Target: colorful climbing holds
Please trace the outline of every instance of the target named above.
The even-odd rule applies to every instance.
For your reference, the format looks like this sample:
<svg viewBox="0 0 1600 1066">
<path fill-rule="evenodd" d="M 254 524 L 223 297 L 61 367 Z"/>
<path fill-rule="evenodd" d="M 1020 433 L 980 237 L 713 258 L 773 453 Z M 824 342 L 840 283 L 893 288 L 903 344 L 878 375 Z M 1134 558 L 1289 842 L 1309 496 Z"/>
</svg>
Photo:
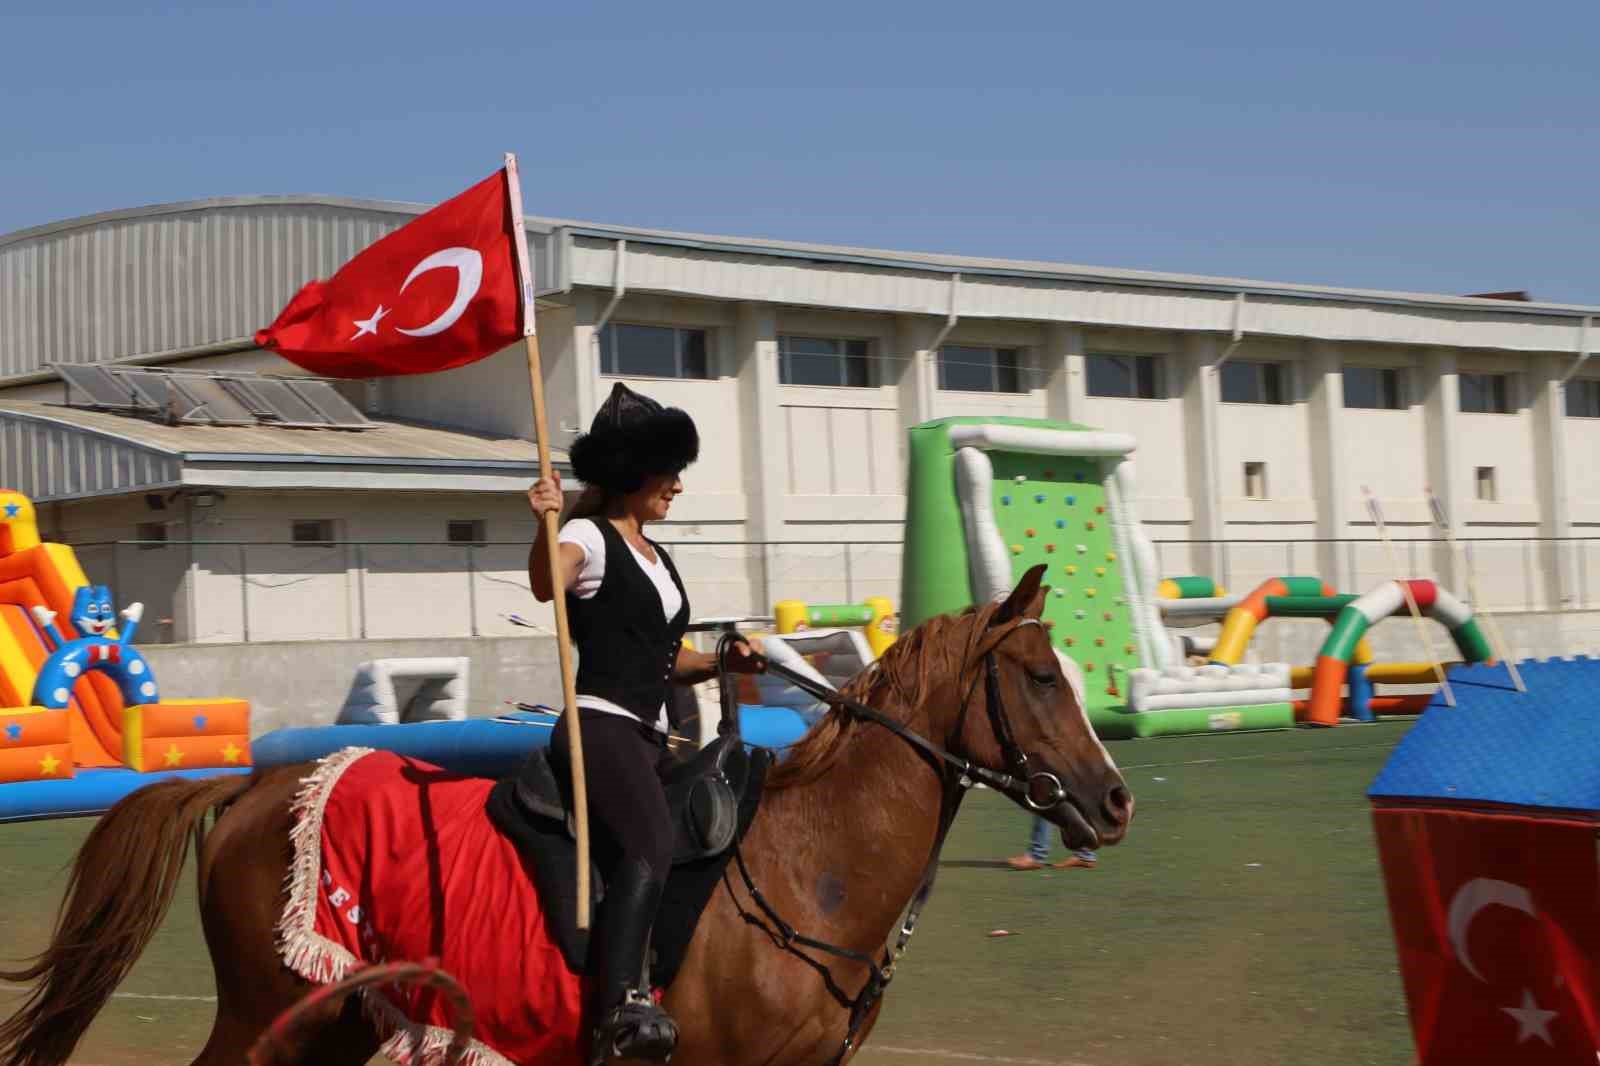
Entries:
<svg viewBox="0 0 1600 1066">
<path fill-rule="evenodd" d="M 1115 562 L 1117 558 L 1116 552 L 1106 552 L 1106 560 L 1109 562 Z"/>
<path fill-rule="evenodd" d="M 1022 545 L 1018 544 L 1011 545 L 1011 550 L 1014 555 L 1019 555 L 1022 553 L 1023 549 Z"/>
<path fill-rule="evenodd" d="M 1096 637 L 1094 642 L 1097 647 L 1103 647 L 1105 644 L 1105 637 Z"/>
<path fill-rule="evenodd" d="M 1021 484 L 1026 482 L 1026 476 L 1022 474 L 1017 474 L 1013 479 L 1016 483 Z"/>
<path fill-rule="evenodd" d="M 1106 568 L 1103 566 L 1098 566 L 1094 568 L 1093 573 L 1098 577 L 1103 577 L 1106 572 Z"/>
<path fill-rule="evenodd" d="M 1052 543 L 1047 543 L 1045 546 L 1045 551 L 1048 553 L 1054 553 L 1055 549 L 1055 545 Z"/>
<path fill-rule="evenodd" d="M 1077 570 L 1077 566 L 1074 564 L 1066 564 L 1064 568 L 1065 572 L 1070 576 L 1076 574 Z"/>
<path fill-rule="evenodd" d="M 1069 506 L 1075 506 L 1076 501 L 1076 497 L 1072 495 L 1065 496 L 1065 503 Z"/>
<path fill-rule="evenodd" d="M 1059 529 L 1064 529 L 1066 526 L 1066 519 L 1057 519 L 1055 522 L 1055 527 Z"/>
<path fill-rule="evenodd" d="M 1089 588 L 1084 590 L 1085 596 L 1092 598 L 1096 596 L 1097 592 L 1096 588 Z"/>
<path fill-rule="evenodd" d="M 1036 530 L 1032 528 L 1025 529 L 1025 536 L 1031 538 L 1036 536 Z"/>
<path fill-rule="evenodd" d="M 1002 495 L 1001 499 L 1002 505 L 1008 506 L 1011 505 L 1012 501 L 1011 497 L 1008 495 Z"/>
<path fill-rule="evenodd" d="M 1096 527 L 1094 520 L 1090 520 L 1085 523 L 1087 530 L 1094 530 Z"/>
</svg>

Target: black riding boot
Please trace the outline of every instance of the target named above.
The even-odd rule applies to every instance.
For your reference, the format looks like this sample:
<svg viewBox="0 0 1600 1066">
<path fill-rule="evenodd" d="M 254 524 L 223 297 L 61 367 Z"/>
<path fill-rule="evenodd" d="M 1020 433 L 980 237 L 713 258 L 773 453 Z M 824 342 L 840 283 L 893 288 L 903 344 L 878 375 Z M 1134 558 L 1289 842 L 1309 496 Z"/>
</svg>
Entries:
<svg viewBox="0 0 1600 1066">
<path fill-rule="evenodd" d="M 600 1019 L 591 1044 L 590 1064 L 597 1066 L 610 1056 L 666 1062 L 677 1045 L 678 1027 L 667 1013 L 656 1006 L 642 978 L 651 929 L 664 887 L 646 863 L 636 858 L 622 860 L 608 884 L 599 926 L 601 975 Z"/>
</svg>

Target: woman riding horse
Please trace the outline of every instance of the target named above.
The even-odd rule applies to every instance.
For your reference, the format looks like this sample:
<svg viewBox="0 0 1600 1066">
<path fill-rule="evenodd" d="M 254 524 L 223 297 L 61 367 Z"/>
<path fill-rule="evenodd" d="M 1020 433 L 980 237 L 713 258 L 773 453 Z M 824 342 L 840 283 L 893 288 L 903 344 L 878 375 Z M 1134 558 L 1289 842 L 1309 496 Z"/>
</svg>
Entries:
<svg viewBox="0 0 1600 1066">
<path fill-rule="evenodd" d="M 677 1025 L 639 984 L 650 932 L 671 865 L 673 833 L 658 767 L 666 755 L 668 685 L 702 682 L 715 674 L 714 658 L 681 645 L 690 615 L 687 593 L 669 555 L 643 532 L 646 523 L 665 520 L 675 497 L 683 491 L 680 473 L 698 457 L 699 441 L 694 423 L 684 411 L 660 405 L 619 383 L 570 452 L 574 472 L 587 487 L 558 537 L 561 582 L 579 658 L 576 713 L 582 736 L 589 812 L 601 831 L 595 852 L 607 886 L 597 929 L 601 987 L 593 1057 L 598 1062 L 605 1054 L 665 1062 L 677 1044 Z M 556 476 L 538 481 L 529 492 L 530 505 L 541 522 L 529 559 L 530 582 L 540 603 L 554 598 L 543 515 L 563 508 L 561 481 Z M 567 730 L 573 728 L 570 709 L 556 724 L 549 751 L 558 774 L 569 774 Z M 764 661 L 742 642 L 730 658 L 730 670 L 757 673 Z"/>
</svg>

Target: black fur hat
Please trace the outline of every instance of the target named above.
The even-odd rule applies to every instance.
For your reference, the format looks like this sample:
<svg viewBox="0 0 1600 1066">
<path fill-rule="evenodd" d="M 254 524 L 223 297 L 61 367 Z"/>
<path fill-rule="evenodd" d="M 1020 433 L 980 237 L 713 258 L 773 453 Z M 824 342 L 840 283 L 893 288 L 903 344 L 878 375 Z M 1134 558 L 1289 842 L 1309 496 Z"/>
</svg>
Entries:
<svg viewBox="0 0 1600 1066">
<path fill-rule="evenodd" d="M 618 382 L 595 416 L 588 433 L 578 437 L 569 453 L 574 474 L 585 484 L 620 493 L 634 492 L 653 476 L 679 473 L 698 458 L 699 436 L 692 418 L 679 408 L 667 408 Z"/>
</svg>

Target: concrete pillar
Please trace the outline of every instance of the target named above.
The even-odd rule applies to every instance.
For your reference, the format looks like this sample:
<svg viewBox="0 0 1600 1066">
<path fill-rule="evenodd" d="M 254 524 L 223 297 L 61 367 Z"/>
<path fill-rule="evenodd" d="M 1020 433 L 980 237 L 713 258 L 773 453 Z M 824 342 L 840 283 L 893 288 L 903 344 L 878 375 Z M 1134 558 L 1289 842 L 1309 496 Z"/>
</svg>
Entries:
<svg viewBox="0 0 1600 1066">
<path fill-rule="evenodd" d="M 896 321 L 895 358 L 902 361 L 890 366 L 898 366 L 899 406 L 902 430 L 906 430 L 932 418 L 937 385 L 937 352 L 930 347 L 944 324 L 941 320 L 926 316 L 900 315 Z"/>
<path fill-rule="evenodd" d="M 1425 428 L 1426 470 L 1432 490 L 1439 500 L 1458 537 L 1465 537 L 1463 504 L 1467 498 L 1468 477 L 1460 466 L 1459 435 L 1460 398 L 1456 353 L 1451 349 L 1436 348 L 1425 351 L 1421 370 Z M 1441 583 L 1452 590 L 1463 592 L 1457 562 L 1447 543 L 1441 542 L 1434 547 L 1433 567 Z"/>
<path fill-rule="evenodd" d="M 1338 430 L 1343 414 L 1344 403 L 1341 354 L 1338 344 L 1322 340 L 1308 341 L 1304 368 L 1309 417 L 1313 490 L 1317 508 L 1315 534 L 1321 542 L 1317 547 L 1317 574 L 1340 590 L 1353 587 L 1354 575 L 1348 572 L 1348 555 L 1342 544 L 1330 542 L 1349 536 L 1351 500 L 1346 458 L 1342 450 Z"/>
<path fill-rule="evenodd" d="M 585 431 L 609 388 L 601 379 L 599 331 L 594 327 L 605 301 L 604 294 L 591 290 L 579 289 L 572 292 L 572 314 L 569 325 L 560 318 L 553 319 L 570 330 L 570 346 L 555 344 L 541 336 L 541 352 L 554 350 L 557 358 L 544 361 L 552 433 L 559 441 L 570 442 L 572 433 Z"/>
<path fill-rule="evenodd" d="M 1220 501 L 1217 424 L 1220 382 L 1215 364 L 1222 351 L 1218 337 L 1208 334 L 1183 334 L 1180 341 L 1180 356 L 1175 362 L 1183 402 L 1187 470 L 1193 509 L 1192 537 L 1209 543 L 1197 547 L 1194 556 L 1197 569 L 1220 582 L 1228 582 L 1223 546 L 1219 543 L 1225 534 Z"/>
<path fill-rule="evenodd" d="M 789 487 L 786 433 L 780 399 L 776 308 L 769 304 L 751 302 L 738 305 L 734 341 L 734 356 L 740 396 L 740 416 L 747 457 L 744 472 L 744 490 L 747 500 L 749 537 L 755 541 L 774 541 L 784 539 L 783 499 Z"/>
<path fill-rule="evenodd" d="M 1571 356 L 1546 356 L 1529 361 L 1530 404 L 1534 426 L 1536 490 L 1540 518 L 1539 533 L 1544 538 L 1566 538 L 1572 536 L 1572 525 L 1565 424 L 1565 399 L 1562 375 L 1573 360 Z M 1552 608 L 1573 607 L 1579 585 L 1574 546 L 1566 541 L 1552 539 L 1543 546 L 1541 562 L 1546 585 L 1546 601 Z"/>
<path fill-rule="evenodd" d="M 1040 352 L 1040 368 L 1045 371 L 1048 417 L 1059 421 L 1082 422 L 1084 418 L 1086 385 L 1084 329 L 1077 326 L 1051 322 L 1045 327 L 1043 347 Z"/>
</svg>

